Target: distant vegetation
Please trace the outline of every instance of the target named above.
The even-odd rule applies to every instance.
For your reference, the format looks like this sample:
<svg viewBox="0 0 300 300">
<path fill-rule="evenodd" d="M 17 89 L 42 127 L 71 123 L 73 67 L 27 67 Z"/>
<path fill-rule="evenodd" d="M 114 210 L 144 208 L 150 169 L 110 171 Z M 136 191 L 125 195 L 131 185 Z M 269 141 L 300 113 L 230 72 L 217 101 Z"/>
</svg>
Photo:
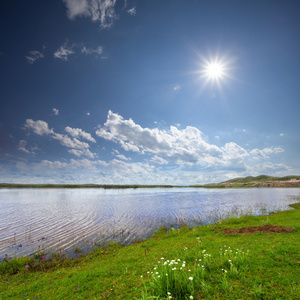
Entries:
<svg viewBox="0 0 300 300">
<path fill-rule="evenodd" d="M 122 189 L 135 188 L 133 189 L 140 188 L 170 188 L 174 186 L 168 185 L 109 185 L 87 184 L 18 184 L 4 183 L 0 183 L 0 188 L 70 188 L 74 189 L 79 188 L 93 188 L 114 189 Z"/>
<path fill-rule="evenodd" d="M 250 187 L 300 187 L 300 175 L 293 175 L 282 177 L 274 177 L 265 175 L 261 175 L 256 177 L 250 176 L 241 178 L 237 178 L 226 181 L 219 183 L 215 183 L 203 185 L 196 185 L 192 187 L 218 188 L 227 188 Z"/>
</svg>

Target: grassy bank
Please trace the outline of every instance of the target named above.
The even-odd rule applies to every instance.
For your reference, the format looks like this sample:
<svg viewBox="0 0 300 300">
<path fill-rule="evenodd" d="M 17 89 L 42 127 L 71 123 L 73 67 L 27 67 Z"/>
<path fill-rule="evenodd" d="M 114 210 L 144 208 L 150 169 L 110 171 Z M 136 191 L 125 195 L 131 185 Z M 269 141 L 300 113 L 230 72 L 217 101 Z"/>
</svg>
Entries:
<svg viewBox="0 0 300 300">
<path fill-rule="evenodd" d="M 152 239 L 124 247 L 115 244 L 98 250 L 76 260 L 71 260 L 58 256 L 50 260 L 44 260 L 42 254 L 34 260 L 27 258 L 15 259 L 0 263 L 0 299 L 298 299 L 300 291 L 300 203 L 292 205 L 296 209 L 278 213 L 269 216 L 233 218 L 211 225 L 194 228 L 189 228 L 182 224 L 181 229 L 166 231 L 162 228 Z M 268 224 L 291 227 L 293 233 L 259 233 L 251 235 L 225 235 L 221 229 L 265 225 Z"/>
</svg>

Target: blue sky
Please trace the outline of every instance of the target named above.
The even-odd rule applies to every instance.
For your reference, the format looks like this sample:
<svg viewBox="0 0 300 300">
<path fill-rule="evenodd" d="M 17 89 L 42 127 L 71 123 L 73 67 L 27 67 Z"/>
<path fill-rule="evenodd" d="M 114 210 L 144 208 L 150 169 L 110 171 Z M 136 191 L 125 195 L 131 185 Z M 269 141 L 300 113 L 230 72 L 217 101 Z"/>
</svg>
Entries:
<svg viewBox="0 0 300 300">
<path fill-rule="evenodd" d="M 300 173 L 299 149 L 300 73 L 300 1 L 255 1 L 123 0 L 77 0 L 29 1 L 11 0 L 0 3 L 0 95 L 1 99 L 0 122 L 0 182 L 19 183 L 171 184 L 187 185 L 222 181 L 236 177 L 263 174 L 281 176 Z"/>
</svg>

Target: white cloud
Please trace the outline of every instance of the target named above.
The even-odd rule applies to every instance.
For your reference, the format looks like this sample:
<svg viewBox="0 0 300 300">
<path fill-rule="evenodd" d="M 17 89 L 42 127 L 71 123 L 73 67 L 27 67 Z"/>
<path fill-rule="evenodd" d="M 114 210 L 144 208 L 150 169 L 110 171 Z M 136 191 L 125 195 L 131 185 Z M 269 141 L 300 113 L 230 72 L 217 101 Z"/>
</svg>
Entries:
<svg viewBox="0 0 300 300">
<path fill-rule="evenodd" d="M 72 128 L 67 126 L 65 129 L 73 138 L 71 138 L 67 135 L 62 134 L 53 132 L 53 129 L 49 129 L 48 124 L 44 121 L 39 120 L 34 122 L 32 119 L 27 119 L 24 127 L 28 129 L 32 129 L 35 134 L 42 135 L 49 135 L 52 139 L 60 141 L 61 145 L 68 148 L 72 148 L 68 152 L 74 155 L 79 156 L 87 156 L 94 159 L 96 155 L 89 150 L 89 144 L 81 141 L 77 138 L 84 138 L 94 143 L 96 142 L 94 138 L 88 133 L 79 128 Z"/>
<path fill-rule="evenodd" d="M 131 160 L 131 159 L 126 157 L 125 155 L 121 154 L 120 154 L 118 150 L 113 149 L 113 150 L 112 154 L 118 158 L 122 160 L 126 160 L 125 161 Z"/>
<path fill-rule="evenodd" d="M 52 138 L 60 141 L 62 143 L 60 144 L 69 148 L 80 149 L 82 149 L 81 150 L 89 148 L 89 144 L 88 143 L 79 141 L 77 138 L 70 138 L 69 136 L 61 134 L 55 133 L 52 136 Z"/>
<path fill-rule="evenodd" d="M 80 44 L 72 44 L 72 46 L 68 46 L 66 41 L 54 54 L 54 57 L 61 60 L 66 61 L 68 60 L 70 55 L 75 55 L 75 54 L 79 55 L 81 54 L 88 55 L 92 55 L 97 57 L 99 56 L 103 59 L 107 58 L 103 55 L 103 47 L 99 46 L 95 48 L 89 48 L 84 45 Z"/>
<path fill-rule="evenodd" d="M 68 151 L 68 152 L 79 157 L 81 156 L 85 156 L 89 157 L 93 159 L 95 158 L 95 155 L 88 149 L 79 150 L 77 149 L 71 149 L 69 150 Z"/>
<path fill-rule="evenodd" d="M 72 46 L 71 48 L 67 46 L 66 42 L 64 45 L 60 46 L 60 48 L 54 53 L 54 57 L 58 59 L 60 59 L 64 61 L 67 61 L 69 56 L 75 53 L 72 49 Z"/>
<path fill-rule="evenodd" d="M 284 136 L 284 134 L 282 133 L 280 133 L 280 136 Z"/>
<path fill-rule="evenodd" d="M 164 164 L 168 164 L 168 161 L 162 158 L 157 156 L 156 154 L 155 156 L 151 158 L 151 161 L 154 163 L 164 165 Z"/>
<path fill-rule="evenodd" d="M 30 51 L 28 56 L 26 56 L 26 58 L 28 62 L 28 63 L 32 64 L 41 59 L 44 58 L 44 54 L 41 53 L 41 52 L 34 50 L 35 51 Z"/>
<path fill-rule="evenodd" d="M 252 150 L 250 153 L 254 158 L 259 159 L 266 159 L 270 158 L 269 154 L 275 154 L 279 153 L 284 152 L 284 149 L 279 147 L 275 148 L 265 148 L 261 150 L 257 148 Z"/>
<path fill-rule="evenodd" d="M 20 140 L 18 147 L 18 150 L 22 151 L 28 154 L 33 153 L 27 149 L 26 150 L 27 141 L 25 140 Z"/>
<path fill-rule="evenodd" d="M 226 143 L 224 147 L 220 147 L 223 151 L 223 157 L 227 160 L 233 159 L 242 158 L 246 156 L 249 156 L 249 153 L 244 149 L 235 143 L 232 142 Z"/>
<path fill-rule="evenodd" d="M 257 172 L 255 173 L 258 174 L 273 174 L 275 175 L 277 173 L 281 175 L 282 175 L 282 172 L 288 171 L 293 169 L 291 167 L 281 163 L 277 164 L 274 164 L 270 162 L 265 162 L 265 163 L 258 165 L 257 165 L 253 167 L 249 167 L 249 170 Z"/>
<path fill-rule="evenodd" d="M 67 14 L 70 19 L 74 19 L 78 16 L 90 17 L 92 21 L 96 22 L 100 22 L 102 28 L 107 28 L 111 27 L 114 21 L 118 18 L 115 12 L 115 8 L 116 0 L 63 0 L 67 8 Z"/>
<path fill-rule="evenodd" d="M 46 134 L 46 135 L 50 134 L 54 134 L 53 129 L 49 129 L 48 124 L 42 120 L 34 121 L 31 119 L 27 119 L 24 126 L 26 127 L 24 128 L 32 129 L 34 133 L 39 134 L 37 135 L 42 135 Z"/>
<path fill-rule="evenodd" d="M 55 108 L 52 109 L 52 110 L 54 114 L 54 115 L 58 115 L 59 114 L 59 110 Z"/>
<path fill-rule="evenodd" d="M 128 13 L 133 16 L 137 15 L 136 14 L 136 8 L 134 7 L 132 8 L 128 10 L 127 9 L 127 13 Z"/>
<path fill-rule="evenodd" d="M 65 131 L 66 131 L 73 137 L 80 138 L 80 137 L 85 139 L 94 143 L 96 143 L 96 141 L 91 135 L 91 134 L 86 132 L 79 128 L 72 128 L 68 126 L 66 128 L 65 126 Z"/>
<path fill-rule="evenodd" d="M 92 48 L 88 48 L 85 46 L 83 46 L 81 50 L 81 52 L 87 55 L 95 54 L 99 55 L 103 54 L 103 48 L 102 46 L 98 46 L 98 47 L 94 49 Z"/>
<path fill-rule="evenodd" d="M 208 167 L 211 166 L 228 166 L 232 163 L 236 165 L 238 159 L 242 160 L 245 157 L 250 155 L 247 151 L 233 142 L 225 144 L 225 146 L 221 148 L 215 145 L 207 143 L 205 137 L 201 131 L 194 127 L 189 126 L 182 130 L 172 126 L 168 131 L 156 129 L 143 128 L 131 119 L 125 120 L 118 114 L 109 111 L 105 124 L 97 129 L 96 134 L 105 139 L 118 143 L 127 151 L 133 151 L 155 155 L 152 161 L 171 162 L 181 165 L 193 165 L 197 164 Z"/>
</svg>

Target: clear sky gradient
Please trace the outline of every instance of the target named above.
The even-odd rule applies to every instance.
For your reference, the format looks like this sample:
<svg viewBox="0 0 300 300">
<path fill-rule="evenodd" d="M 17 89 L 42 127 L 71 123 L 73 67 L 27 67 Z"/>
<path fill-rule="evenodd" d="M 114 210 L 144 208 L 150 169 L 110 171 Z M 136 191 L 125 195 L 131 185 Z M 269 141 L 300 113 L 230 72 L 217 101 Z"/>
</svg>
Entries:
<svg viewBox="0 0 300 300">
<path fill-rule="evenodd" d="M 296 0 L 207 1 L 193 0 L 71 0 L 32 1 L 12 0 L 0 2 L 0 182 L 15 183 L 85 183 L 108 184 L 196 184 L 221 181 L 237 177 L 262 174 L 281 176 L 300 173 L 300 117 L 300 2 Z"/>
</svg>

